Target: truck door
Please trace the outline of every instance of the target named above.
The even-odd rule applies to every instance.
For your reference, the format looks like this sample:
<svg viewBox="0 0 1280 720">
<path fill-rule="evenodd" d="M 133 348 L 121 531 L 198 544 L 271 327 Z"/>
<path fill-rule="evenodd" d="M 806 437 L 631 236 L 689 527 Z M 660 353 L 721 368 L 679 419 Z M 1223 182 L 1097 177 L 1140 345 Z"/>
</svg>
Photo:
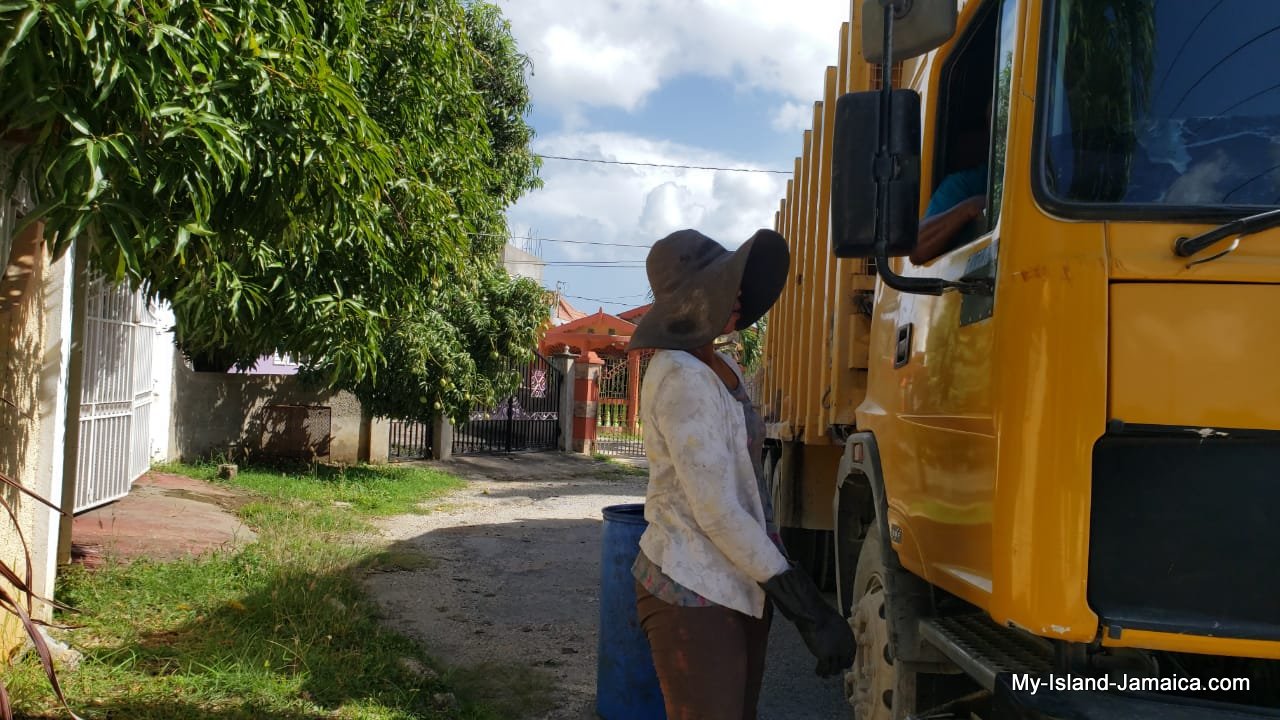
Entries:
<svg viewBox="0 0 1280 720">
<path fill-rule="evenodd" d="M 894 369 L 899 401 L 896 443 L 900 475 L 890 480 L 897 512 L 905 514 L 918 558 L 902 557 L 903 564 L 917 565 L 929 580 L 976 603 L 991 592 L 991 532 L 996 450 L 993 414 L 993 315 L 1000 310 L 991 297 L 948 292 L 940 296 L 901 294 L 885 308 L 894 327 Z M 1000 216 L 1013 65 L 1016 54 L 1019 8 L 1017 0 L 986 0 L 963 14 L 971 18 L 944 58 L 941 53 L 931 68 L 924 94 L 922 160 L 926 182 L 920 248 L 928 253 L 928 237 L 937 242 L 931 257 L 918 254 L 899 260 L 901 275 L 950 279 L 993 277 L 1001 244 L 1012 240 L 1001 235 Z"/>
</svg>

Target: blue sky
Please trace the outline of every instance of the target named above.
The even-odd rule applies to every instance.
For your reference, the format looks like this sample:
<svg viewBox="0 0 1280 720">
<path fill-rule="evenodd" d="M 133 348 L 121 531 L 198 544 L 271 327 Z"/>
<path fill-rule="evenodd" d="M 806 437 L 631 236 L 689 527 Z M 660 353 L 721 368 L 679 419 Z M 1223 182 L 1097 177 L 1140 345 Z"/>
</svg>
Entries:
<svg viewBox="0 0 1280 720">
<path fill-rule="evenodd" d="M 759 227 L 770 227 L 806 129 L 811 126 L 813 102 L 821 97 L 824 68 L 836 64 L 840 24 L 849 18 L 849 0 L 792 0 L 647 0 L 641 3 L 595 0 L 586 3 L 561 0 L 498 0 L 521 48 L 534 65 L 529 80 L 533 98 L 534 151 L 546 155 L 659 164 L 781 170 L 788 174 L 709 171 L 545 160 L 540 174 L 545 186 L 523 198 L 507 212 L 512 235 L 540 238 L 531 247 L 545 262 L 542 284 L 554 290 L 560 282 L 569 300 L 580 310 L 616 312 L 646 302 L 645 248 L 671 231 L 693 226 L 732 250 Z M 593 269 L 558 263 L 609 263 Z"/>
</svg>

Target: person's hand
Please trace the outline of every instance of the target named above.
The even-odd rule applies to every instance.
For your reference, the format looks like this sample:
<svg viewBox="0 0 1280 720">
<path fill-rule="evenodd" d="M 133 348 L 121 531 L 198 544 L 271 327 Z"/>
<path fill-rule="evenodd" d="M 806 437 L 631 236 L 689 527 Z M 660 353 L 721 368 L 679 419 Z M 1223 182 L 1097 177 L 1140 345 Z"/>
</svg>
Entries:
<svg viewBox="0 0 1280 720">
<path fill-rule="evenodd" d="M 851 628 L 841 615 L 825 601 L 814 582 L 801 568 L 794 566 L 764 583 L 762 587 L 781 613 L 795 624 L 810 651 L 817 659 L 816 673 L 823 678 L 835 675 L 852 666 L 856 653 L 856 646 Z"/>
<path fill-rule="evenodd" d="M 818 660 L 815 670 L 816 674 L 824 678 L 839 674 L 853 665 L 856 653 L 856 643 L 850 625 L 838 614 L 832 611 L 820 618 L 816 626 L 806 627 L 802 624 L 797 624 L 797 628 L 810 651 Z"/>
<path fill-rule="evenodd" d="M 963 212 L 969 220 L 973 220 L 981 218 L 984 214 L 986 210 L 986 203 L 987 199 L 986 195 L 976 195 L 965 200 L 960 203 Z"/>
</svg>

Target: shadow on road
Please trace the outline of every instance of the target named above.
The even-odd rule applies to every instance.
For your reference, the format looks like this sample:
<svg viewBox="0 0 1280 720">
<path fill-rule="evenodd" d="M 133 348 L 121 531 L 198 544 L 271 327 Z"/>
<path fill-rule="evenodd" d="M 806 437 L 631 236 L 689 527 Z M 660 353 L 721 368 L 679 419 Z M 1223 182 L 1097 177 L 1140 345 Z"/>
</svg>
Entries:
<svg viewBox="0 0 1280 720">
<path fill-rule="evenodd" d="M 511 717 L 544 720 L 594 720 L 596 663 L 600 608 L 601 511 L 610 498 L 590 494 L 586 485 L 572 510 L 588 518 L 536 518 L 531 512 L 555 512 L 544 507 L 494 508 L 491 522 L 460 524 L 430 531 L 395 544 L 392 553 L 417 553 L 431 558 L 431 567 L 411 572 L 379 573 L 367 581 L 390 625 L 426 643 L 444 663 L 465 669 L 474 682 L 466 689 L 476 697 L 493 697 L 514 713 Z M 774 623 L 759 720 L 791 720 L 797 718 L 846 718 L 840 678 L 820 679 L 813 672 L 815 662 L 792 625 L 779 617 Z M 492 661 L 508 664 L 502 672 L 474 672 Z M 507 679 L 517 677 L 523 690 L 516 692 Z M 542 710 L 539 698 L 550 698 L 552 709 Z"/>
</svg>

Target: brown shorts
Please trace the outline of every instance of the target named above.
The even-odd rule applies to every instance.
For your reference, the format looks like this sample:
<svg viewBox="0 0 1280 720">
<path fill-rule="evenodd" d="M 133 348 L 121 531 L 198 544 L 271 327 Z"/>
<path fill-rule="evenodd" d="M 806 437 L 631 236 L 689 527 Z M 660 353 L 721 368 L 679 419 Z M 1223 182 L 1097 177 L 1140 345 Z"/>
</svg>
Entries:
<svg viewBox="0 0 1280 720">
<path fill-rule="evenodd" d="M 668 720 L 756 720 L 773 607 L 767 602 L 764 617 L 760 619 L 721 606 L 691 607 L 671 605 L 653 596 L 637 581 L 636 588 L 639 621 L 648 639 L 665 704 Z"/>
</svg>

